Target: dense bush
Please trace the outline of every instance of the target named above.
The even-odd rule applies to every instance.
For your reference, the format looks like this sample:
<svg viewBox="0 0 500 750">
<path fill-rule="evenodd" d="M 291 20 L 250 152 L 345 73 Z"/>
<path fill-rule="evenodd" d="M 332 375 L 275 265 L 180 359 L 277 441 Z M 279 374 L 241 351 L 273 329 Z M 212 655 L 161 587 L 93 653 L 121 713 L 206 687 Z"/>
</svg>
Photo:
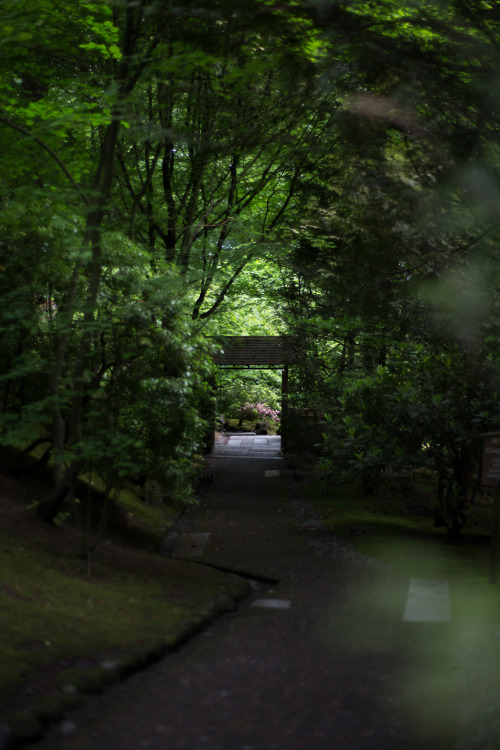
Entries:
<svg viewBox="0 0 500 750">
<path fill-rule="evenodd" d="M 251 403 L 247 402 L 239 408 L 239 415 L 240 425 L 244 420 L 265 421 L 273 429 L 278 429 L 280 424 L 280 415 L 278 410 L 273 409 L 266 404 L 259 402 Z"/>
<path fill-rule="evenodd" d="M 38 213 L 48 207 L 34 204 L 29 212 L 12 203 L 1 215 L 3 243 L 0 249 L 0 438 L 4 464 L 8 464 L 19 448 L 42 437 L 54 442 L 55 419 L 61 419 L 64 433 L 62 455 L 53 444 L 52 455 L 65 471 L 72 462 L 75 468 L 72 482 L 80 472 L 93 470 L 115 486 L 126 477 L 154 477 L 174 499 L 190 500 L 195 469 L 194 456 L 203 451 L 206 427 L 198 409 L 207 392 L 207 381 L 211 374 L 205 337 L 197 334 L 186 312 L 183 289 L 176 272 L 165 264 L 157 263 L 153 274 L 147 255 L 122 235 L 113 232 L 103 236 L 103 266 L 97 313 L 91 323 L 91 342 L 80 372 L 76 369 L 82 340 L 79 324 L 84 315 L 84 299 L 79 301 L 70 320 L 66 315 L 67 289 L 73 258 L 68 236 L 72 222 L 54 213 L 46 228 L 41 231 Z M 63 386 L 56 395 L 51 385 L 59 342 L 67 336 L 67 351 L 61 377 Z M 75 416 L 75 396 L 81 396 Z"/>
<path fill-rule="evenodd" d="M 372 374 L 361 377 L 345 377 L 341 396 L 331 404 L 324 444 L 325 458 L 323 468 L 330 480 L 340 481 L 361 479 L 367 491 L 374 491 L 387 473 L 393 473 L 413 467 L 430 468 L 436 478 L 436 522 L 447 527 L 452 537 L 456 538 L 469 519 L 479 482 L 479 469 L 481 450 L 481 434 L 497 428 L 500 418 L 500 399 L 492 378 L 492 371 L 485 361 L 450 343 L 444 350 L 430 352 L 421 347 L 399 347 L 387 366 L 378 366 Z"/>
</svg>

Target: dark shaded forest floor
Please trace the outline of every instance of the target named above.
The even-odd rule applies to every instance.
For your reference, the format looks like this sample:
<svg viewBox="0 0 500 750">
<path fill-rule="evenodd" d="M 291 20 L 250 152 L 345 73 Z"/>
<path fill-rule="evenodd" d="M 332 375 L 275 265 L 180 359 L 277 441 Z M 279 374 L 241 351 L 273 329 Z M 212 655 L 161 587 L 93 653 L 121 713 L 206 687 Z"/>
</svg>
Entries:
<svg viewBox="0 0 500 750">
<path fill-rule="evenodd" d="M 177 518 L 179 510 L 161 506 L 152 508 L 118 502 L 108 533 L 92 554 L 85 554 L 90 537 L 66 518 L 51 526 L 37 520 L 32 505 L 47 488 L 42 481 L 25 481 L 0 474 L 0 618 L 2 633 L 0 644 L 0 721 L 4 722 L 1 736 L 29 739 L 39 734 L 41 726 L 78 701 L 81 694 L 100 691 L 104 685 L 142 668 L 176 647 L 221 613 L 233 609 L 239 599 L 247 594 L 248 584 L 223 573 L 190 563 L 168 559 L 157 554 L 162 535 Z M 151 530 L 156 518 L 156 534 Z"/>
<path fill-rule="evenodd" d="M 456 550 L 441 536 L 431 533 L 431 499 L 422 502 L 423 493 L 391 494 L 384 502 L 360 500 L 355 488 L 324 492 L 307 461 L 279 462 L 279 478 L 265 479 L 265 460 L 213 459 L 216 481 L 200 511 L 194 515 L 189 528 L 219 540 L 200 561 L 184 546 L 184 559 L 166 559 L 157 555 L 157 543 L 178 516 L 178 510 L 163 505 L 151 507 L 129 497 L 117 506 L 109 532 L 92 556 L 83 554 L 89 537 L 64 518 L 53 527 L 39 523 L 30 507 L 45 487 L 3 475 L 0 487 L 0 600 L 2 616 L 2 661 L 0 746 L 38 737 L 43 727 L 80 704 L 82 698 L 136 673 L 141 694 L 141 669 L 154 680 L 178 663 L 179 679 L 208 690 L 205 667 L 195 665 L 190 654 L 204 643 L 193 635 L 204 632 L 222 614 L 235 611 L 239 601 L 257 596 L 247 579 L 220 572 L 229 569 L 282 581 L 279 586 L 263 586 L 269 598 L 290 596 L 299 619 L 269 631 L 253 627 L 254 608 L 240 621 L 240 610 L 215 625 L 221 656 L 228 675 L 220 674 L 220 691 L 240 695 L 237 679 L 243 678 L 255 696 L 244 721 L 253 726 L 254 714 L 269 722 L 269 730 L 287 738 L 288 747 L 310 747 L 311 723 L 324 693 L 326 715 L 314 728 L 319 746 L 331 747 L 331 732 L 337 732 L 338 746 L 347 748 L 381 741 L 380 747 L 420 747 L 438 721 L 437 746 L 468 750 L 497 748 L 498 615 L 482 585 L 484 549 L 485 530 L 479 533 L 477 544 L 466 543 Z M 453 595 L 453 622 L 429 638 L 429 626 L 408 627 L 400 622 L 409 579 L 411 575 L 449 576 Z M 271 689 L 278 664 L 286 683 L 276 683 L 275 696 L 284 691 L 291 702 L 284 707 L 283 722 L 296 702 L 295 715 L 288 728 L 262 704 L 259 691 Z M 173 748 L 197 740 L 173 715 L 165 724 Z M 239 678 L 230 665 L 240 663 L 240 624 L 248 658 L 263 666 L 249 681 L 243 668 Z M 399 693 L 423 726 L 412 734 L 393 703 Z M 236 705 L 232 703 L 232 746 L 214 736 L 214 749 L 240 748 L 241 730 Z M 209 724 L 220 704 L 200 703 Z M 298 712 L 306 690 L 311 690 L 308 718 Z M 174 689 L 166 701 L 181 711 L 183 698 Z M 324 633 L 312 648 L 302 642 L 308 632 Z M 256 729 L 259 747 L 274 747 L 269 736 Z M 108 704 L 97 701 L 90 710 L 96 718 Z M 198 693 L 194 687 L 185 696 L 190 706 Z M 378 695 L 378 708 L 370 703 L 372 687 Z M 326 637 L 330 651 L 326 661 L 322 651 Z M 327 718 L 330 706 L 335 705 L 336 719 Z M 265 495 L 270 482 L 275 482 L 272 497 Z M 303 670 L 296 661 L 298 653 L 304 658 Z M 244 553 L 254 529 L 256 539 Z M 185 671 L 184 653 L 193 672 Z M 316 677 L 307 676 L 306 661 Z M 464 580 L 465 565 L 473 577 Z M 289 541 L 280 549 L 282 535 Z M 243 664 L 253 673 L 245 655 Z M 250 464 L 259 470 L 252 476 Z"/>
</svg>

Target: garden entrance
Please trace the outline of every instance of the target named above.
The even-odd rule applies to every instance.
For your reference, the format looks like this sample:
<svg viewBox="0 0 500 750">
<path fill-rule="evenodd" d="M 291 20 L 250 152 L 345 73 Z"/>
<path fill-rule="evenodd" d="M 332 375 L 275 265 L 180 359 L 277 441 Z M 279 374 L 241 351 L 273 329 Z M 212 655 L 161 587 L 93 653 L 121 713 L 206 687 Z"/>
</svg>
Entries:
<svg viewBox="0 0 500 750">
<path fill-rule="evenodd" d="M 287 446 L 287 420 L 289 387 L 288 383 L 289 367 L 296 359 L 291 343 L 290 337 L 284 336 L 221 336 L 216 338 L 221 347 L 221 351 L 212 358 L 221 370 L 248 370 L 281 371 L 280 393 L 281 449 L 284 453 Z"/>
</svg>

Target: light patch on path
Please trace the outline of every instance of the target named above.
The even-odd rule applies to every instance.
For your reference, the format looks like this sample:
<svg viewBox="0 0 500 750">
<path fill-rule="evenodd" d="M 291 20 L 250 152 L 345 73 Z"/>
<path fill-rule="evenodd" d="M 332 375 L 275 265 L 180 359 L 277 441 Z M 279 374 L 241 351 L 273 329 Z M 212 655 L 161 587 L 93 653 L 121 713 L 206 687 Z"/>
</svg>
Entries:
<svg viewBox="0 0 500 750">
<path fill-rule="evenodd" d="M 220 452 L 215 452 L 214 455 L 217 459 L 226 459 L 224 458 L 232 459 L 236 458 L 241 459 L 247 459 L 264 458 L 267 460 L 284 460 L 284 456 L 276 456 L 269 453 L 263 450 L 259 451 L 254 450 L 250 450 L 245 453 L 230 452 L 228 451 L 224 453 Z"/>
<path fill-rule="evenodd" d="M 412 578 L 410 582 L 403 621 L 412 622 L 450 622 L 451 616 L 448 581 L 430 579 Z"/>
<path fill-rule="evenodd" d="M 241 446 L 243 441 L 242 440 L 241 438 L 236 438 L 230 437 L 228 443 L 229 446 Z"/>
<path fill-rule="evenodd" d="M 280 477 L 280 473 L 279 470 L 269 469 L 264 472 L 266 478 Z"/>
<path fill-rule="evenodd" d="M 259 598 L 252 602 L 251 606 L 256 606 L 265 608 L 280 609 L 286 609 L 290 608 L 291 604 L 290 600 L 281 599 L 265 598 Z"/>
</svg>

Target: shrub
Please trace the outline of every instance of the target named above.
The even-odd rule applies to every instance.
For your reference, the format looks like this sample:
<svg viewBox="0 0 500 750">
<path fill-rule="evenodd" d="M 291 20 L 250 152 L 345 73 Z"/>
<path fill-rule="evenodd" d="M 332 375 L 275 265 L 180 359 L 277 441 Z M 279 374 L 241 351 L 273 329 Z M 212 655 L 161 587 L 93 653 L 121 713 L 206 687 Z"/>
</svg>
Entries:
<svg viewBox="0 0 500 750">
<path fill-rule="evenodd" d="M 253 403 L 247 402 L 239 410 L 239 424 L 241 425 L 244 420 L 258 420 L 267 421 L 272 428 L 277 429 L 280 424 L 280 414 L 278 410 L 273 409 L 269 406 L 260 402 Z"/>
</svg>

